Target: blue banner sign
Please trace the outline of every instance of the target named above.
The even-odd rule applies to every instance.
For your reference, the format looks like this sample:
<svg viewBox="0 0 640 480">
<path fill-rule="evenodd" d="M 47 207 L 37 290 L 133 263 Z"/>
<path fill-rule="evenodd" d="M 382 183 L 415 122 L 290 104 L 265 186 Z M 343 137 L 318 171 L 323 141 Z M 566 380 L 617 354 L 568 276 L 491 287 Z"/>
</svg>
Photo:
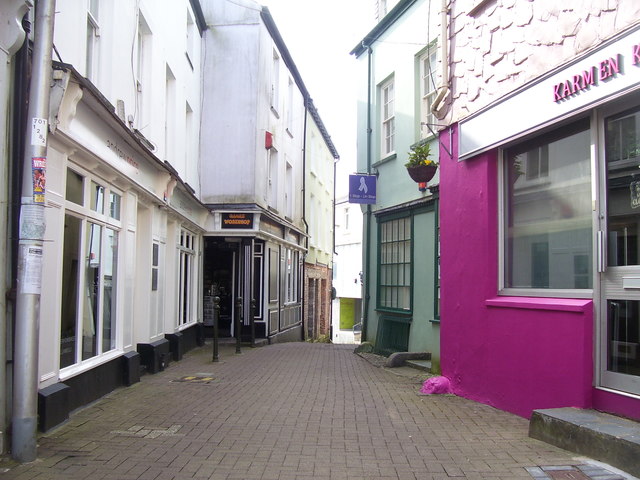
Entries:
<svg viewBox="0 0 640 480">
<path fill-rule="evenodd" d="M 377 177 L 374 175 L 362 175 L 356 174 L 349 176 L 349 203 L 368 204 L 376 204 L 376 185 Z"/>
</svg>

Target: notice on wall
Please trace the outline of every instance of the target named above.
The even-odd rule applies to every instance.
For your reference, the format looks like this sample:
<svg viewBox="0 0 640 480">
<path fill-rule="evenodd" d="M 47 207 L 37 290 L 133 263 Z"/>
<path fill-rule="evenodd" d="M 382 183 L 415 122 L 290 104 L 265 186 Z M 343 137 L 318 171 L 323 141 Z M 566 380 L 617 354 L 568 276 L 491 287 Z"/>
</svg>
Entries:
<svg viewBox="0 0 640 480">
<path fill-rule="evenodd" d="M 32 199 L 27 197 L 22 200 L 22 204 L 20 212 L 20 239 L 43 239 L 44 237 L 46 225 L 45 226 L 44 206 L 32 203 Z"/>
</svg>

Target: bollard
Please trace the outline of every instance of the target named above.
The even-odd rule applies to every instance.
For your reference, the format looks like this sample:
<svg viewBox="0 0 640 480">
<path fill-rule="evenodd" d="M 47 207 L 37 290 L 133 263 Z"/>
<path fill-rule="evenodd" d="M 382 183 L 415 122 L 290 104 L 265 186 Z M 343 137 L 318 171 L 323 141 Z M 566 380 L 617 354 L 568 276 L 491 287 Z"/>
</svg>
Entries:
<svg viewBox="0 0 640 480">
<path fill-rule="evenodd" d="M 236 308 L 235 323 L 236 345 L 236 354 L 241 354 L 241 335 L 242 313 L 242 297 L 238 297 L 236 300 Z"/>
<path fill-rule="evenodd" d="M 220 308 L 220 297 L 216 295 L 213 299 L 214 306 L 213 307 L 214 312 L 213 313 L 213 362 L 219 362 L 219 356 L 218 351 L 219 347 L 218 343 L 219 333 L 218 329 L 219 324 Z"/>
</svg>

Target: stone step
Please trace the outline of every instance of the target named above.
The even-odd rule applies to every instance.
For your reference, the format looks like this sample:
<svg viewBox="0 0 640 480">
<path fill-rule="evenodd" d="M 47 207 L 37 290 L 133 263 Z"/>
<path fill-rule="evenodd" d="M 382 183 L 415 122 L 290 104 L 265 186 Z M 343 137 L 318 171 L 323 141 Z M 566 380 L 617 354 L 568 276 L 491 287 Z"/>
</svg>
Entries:
<svg viewBox="0 0 640 480">
<path fill-rule="evenodd" d="M 430 360 L 407 360 L 406 362 L 406 366 L 419 370 L 431 373 L 432 364 Z"/>
<path fill-rule="evenodd" d="M 552 409 L 535 410 L 532 415 L 529 427 L 529 436 L 538 439 L 567 450 L 601 461 L 637 477 L 640 477 L 640 423 L 635 421 L 592 410 L 586 410 L 575 408 L 556 408 Z"/>
</svg>

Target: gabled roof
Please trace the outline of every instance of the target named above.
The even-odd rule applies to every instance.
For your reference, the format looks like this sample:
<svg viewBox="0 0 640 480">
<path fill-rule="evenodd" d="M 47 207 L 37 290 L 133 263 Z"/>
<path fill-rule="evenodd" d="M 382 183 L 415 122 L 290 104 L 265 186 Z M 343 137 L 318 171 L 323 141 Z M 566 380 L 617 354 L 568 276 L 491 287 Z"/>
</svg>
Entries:
<svg viewBox="0 0 640 480">
<path fill-rule="evenodd" d="M 268 31 L 275 43 L 285 64 L 291 73 L 304 98 L 305 105 L 315 122 L 322 136 L 334 159 L 338 159 L 339 155 L 324 124 L 302 79 L 300 74 L 280 33 L 268 8 L 263 6 L 261 12 L 261 17 Z"/>
</svg>

